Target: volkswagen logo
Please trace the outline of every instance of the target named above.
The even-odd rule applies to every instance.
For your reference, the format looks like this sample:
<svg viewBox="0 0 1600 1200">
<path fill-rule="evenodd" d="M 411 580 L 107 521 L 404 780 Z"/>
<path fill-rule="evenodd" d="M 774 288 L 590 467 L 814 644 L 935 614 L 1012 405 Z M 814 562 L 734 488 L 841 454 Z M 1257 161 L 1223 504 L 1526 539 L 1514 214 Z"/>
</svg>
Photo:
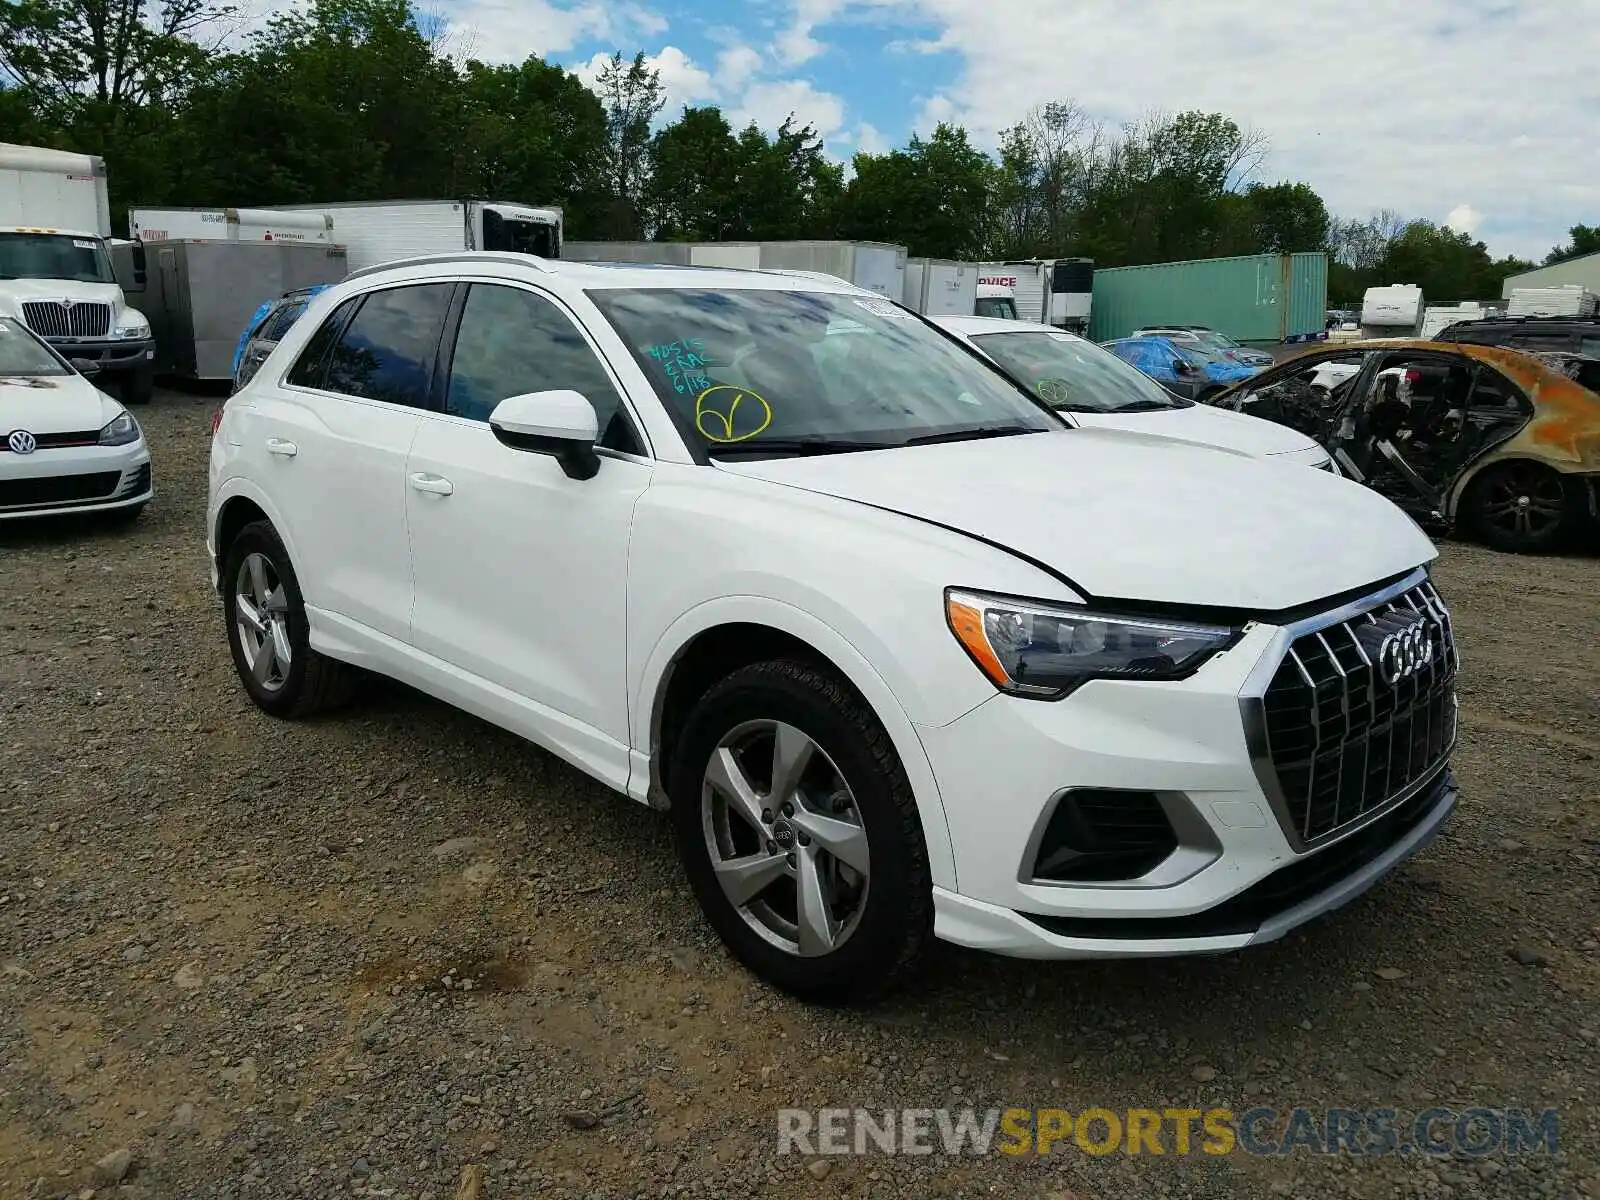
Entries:
<svg viewBox="0 0 1600 1200">
<path fill-rule="evenodd" d="M 15 430 L 9 434 L 7 441 L 10 450 L 20 455 L 25 455 L 33 453 L 37 447 L 37 440 L 31 432 L 24 430 Z"/>
<path fill-rule="evenodd" d="M 1366 625 L 1356 626 L 1356 635 L 1379 677 L 1390 687 L 1412 677 L 1432 665 L 1435 655 L 1435 648 L 1428 624 L 1420 614 L 1389 612 Z"/>
</svg>

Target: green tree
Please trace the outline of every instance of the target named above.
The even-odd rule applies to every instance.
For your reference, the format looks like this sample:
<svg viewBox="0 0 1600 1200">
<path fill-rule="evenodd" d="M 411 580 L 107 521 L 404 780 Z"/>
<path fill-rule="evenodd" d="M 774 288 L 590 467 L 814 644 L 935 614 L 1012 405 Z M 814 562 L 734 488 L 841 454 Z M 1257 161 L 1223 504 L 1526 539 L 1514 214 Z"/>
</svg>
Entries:
<svg viewBox="0 0 1600 1200">
<path fill-rule="evenodd" d="M 1328 241 L 1330 218 L 1323 199 L 1306 183 L 1281 182 L 1273 185 L 1252 184 L 1243 195 L 1251 224 L 1250 230 L 1251 252 L 1290 253 L 1325 249 Z"/>
<path fill-rule="evenodd" d="M 617 51 L 600 71 L 596 83 L 606 121 L 607 139 L 605 158 L 609 209 L 600 223 L 608 238 L 629 239 L 642 237 L 651 125 L 664 106 L 665 96 L 658 70 L 649 67 L 641 51 L 629 62 Z"/>
<path fill-rule="evenodd" d="M 650 141 L 648 161 L 647 205 L 657 240 L 728 240 L 740 224 L 740 196 L 731 172 L 741 149 L 719 107 L 687 107 L 677 120 L 658 131 Z"/>
<path fill-rule="evenodd" d="M 735 237 L 763 240 L 782 240 L 827 236 L 843 188 L 842 169 L 825 159 L 821 137 L 811 125 L 797 125 L 792 113 L 769 139 L 752 121 L 739 136 L 731 177 L 735 191 Z"/>
<path fill-rule="evenodd" d="M 1554 247 L 1544 260 L 1544 265 L 1552 265 L 1569 259 L 1600 252 L 1600 225 L 1592 226 L 1577 224 L 1569 229 L 1570 242 L 1566 245 Z"/>
<path fill-rule="evenodd" d="M 915 256 L 976 258 L 986 250 L 989 195 L 995 175 L 994 162 L 971 144 L 965 129 L 941 123 L 926 141 L 915 135 L 907 148 L 882 155 L 857 154 L 853 162 L 855 174 L 840 199 L 840 235 L 850 238 L 900 242 Z"/>
</svg>

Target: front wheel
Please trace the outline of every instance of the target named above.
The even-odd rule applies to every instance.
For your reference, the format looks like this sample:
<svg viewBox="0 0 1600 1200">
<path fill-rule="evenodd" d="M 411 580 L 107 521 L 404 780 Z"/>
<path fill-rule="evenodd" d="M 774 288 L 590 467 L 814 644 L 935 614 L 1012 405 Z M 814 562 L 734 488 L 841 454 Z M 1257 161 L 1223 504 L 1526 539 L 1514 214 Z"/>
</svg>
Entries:
<svg viewBox="0 0 1600 1200">
<path fill-rule="evenodd" d="M 1576 507 L 1559 473 L 1537 462 L 1513 461 L 1491 467 L 1472 482 L 1462 507 L 1468 528 L 1491 548 L 1514 553 L 1540 553 L 1554 550 L 1564 543 L 1576 523 Z"/>
<path fill-rule="evenodd" d="M 827 1004 L 867 1000 L 889 991 L 908 975 L 932 936 L 932 898 L 926 850 L 912 790 L 893 747 L 876 716 L 854 692 L 830 674 L 802 661 L 776 660 L 746 666 L 723 679 L 698 702 L 684 727 L 669 775 L 676 838 L 682 862 L 703 912 L 733 953 L 756 974 L 802 998 Z"/>
</svg>

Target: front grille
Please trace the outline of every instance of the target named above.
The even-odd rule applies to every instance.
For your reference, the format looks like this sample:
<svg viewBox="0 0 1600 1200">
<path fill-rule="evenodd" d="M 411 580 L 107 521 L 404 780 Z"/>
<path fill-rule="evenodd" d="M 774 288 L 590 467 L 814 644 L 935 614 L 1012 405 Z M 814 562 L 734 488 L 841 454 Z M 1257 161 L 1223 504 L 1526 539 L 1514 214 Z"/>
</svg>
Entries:
<svg viewBox="0 0 1600 1200">
<path fill-rule="evenodd" d="M 110 332 L 111 308 L 109 304 L 93 302 L 78 302 L 68 305 L 58 301 L 25 301 L 22 306 L 23 321 L 39 336 L 49 338 L 105 338 Z"/>
<path fill-rule="evenodd" d="M 1450 614 L 1430 581 L 1425 581 L 1361 614 L 1296 637 L 1262 699 L 1267 749 L 1280 794 L 1280 816 L 1293 840 L 1306 847 L 1333 835 L 1397 799 L 1441 767 L 1456 740 L 1456 705 L 1453 686 L 1458 660 Z M 1429 649 L 1428 663 L 1392 684 L 1374 659 L 1379 627 L 1420 616 Z"/>
<path fill-rule="evenodd" d="M 0 508 L 9 509 L 51 506 L 107 499 L 121 480 L 121 471 L 111 471 L 46 477 L 0 480 Z"/>
<path fill-rule="evenodd" d="M 40 434 L 35 435 L 36 448 L 40 450 L 55 448 L 91 445 L 96 445 L 99 441 L 99 430 Z M 0 440 L 0 452 L 11 452 L 8 441 Z M 0 433 L 0 438 L 6 436 Z"/>
</svg>

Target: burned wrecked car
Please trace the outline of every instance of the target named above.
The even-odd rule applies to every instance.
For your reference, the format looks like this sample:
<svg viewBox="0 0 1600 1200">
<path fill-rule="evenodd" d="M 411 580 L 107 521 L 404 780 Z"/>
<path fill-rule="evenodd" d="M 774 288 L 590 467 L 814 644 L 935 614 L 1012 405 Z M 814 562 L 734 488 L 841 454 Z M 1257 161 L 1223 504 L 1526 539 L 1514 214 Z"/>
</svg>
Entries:
<svg viewBox="0 0 1600 1200">
<path fill-rule="evenodd" d="M 1500 347 L 1404 340 L 1376 340 L 1321 349 L 1297 356 L 1211 399 L 1209 403 L 1289 425 L 1324 445 L 1346 475 L 1385 494 L 1428 529 L 1442 532 L 1454 526 L 1496 548 L 1518 552 L 1553 550 L 1600 527 L 1600 396 L 1594 389 L 1600 363 L 1577 355 L 1538 356 Z"/>
</svg>

